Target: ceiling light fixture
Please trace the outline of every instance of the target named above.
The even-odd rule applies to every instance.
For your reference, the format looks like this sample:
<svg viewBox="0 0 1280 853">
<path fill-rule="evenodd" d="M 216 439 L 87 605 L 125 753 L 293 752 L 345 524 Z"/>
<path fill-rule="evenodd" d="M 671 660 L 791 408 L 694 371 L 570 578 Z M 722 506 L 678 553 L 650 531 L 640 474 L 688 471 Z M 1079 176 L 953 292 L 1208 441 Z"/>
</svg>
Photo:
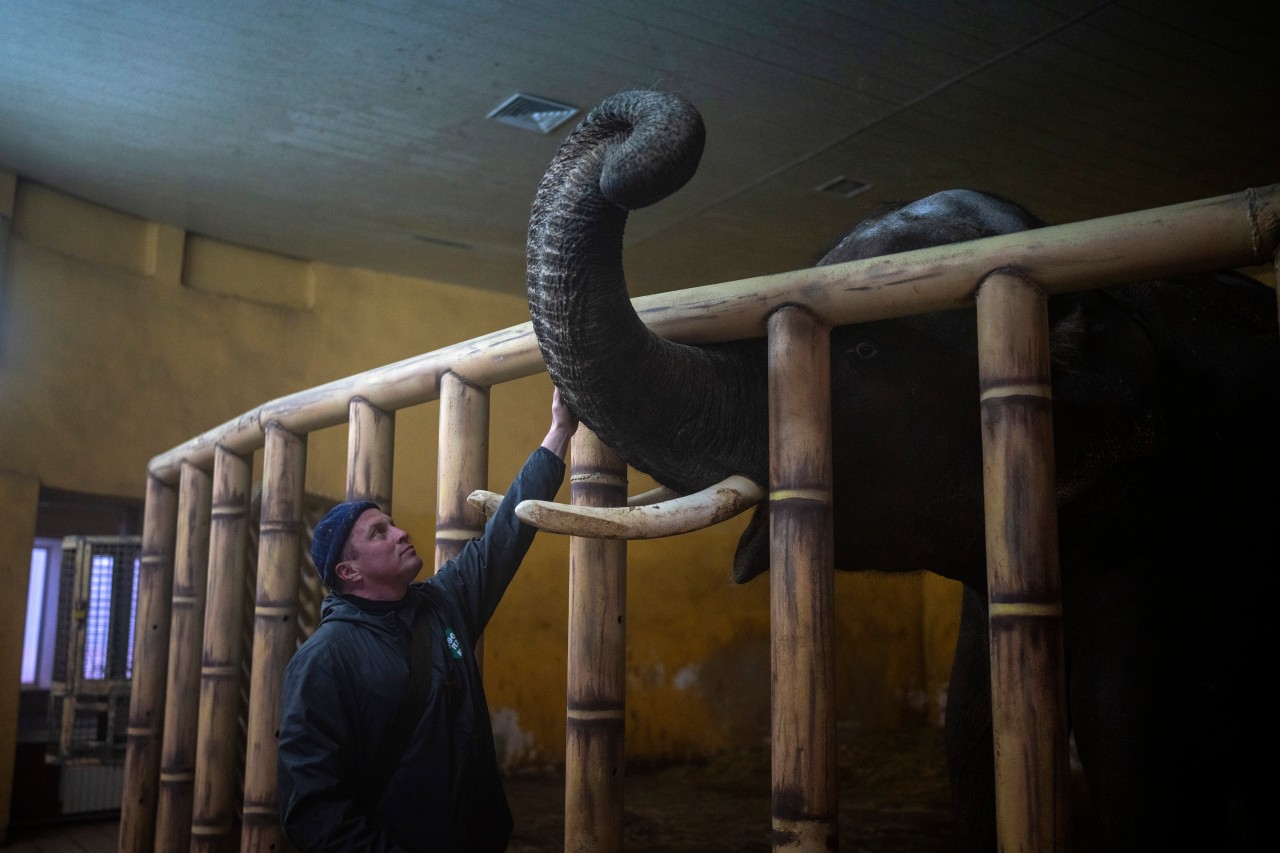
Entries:
<svg viewBox="0 0 1280 853">
<path fill-rule="evenodd" d="M 579 112 L 578 108 L 571 105 L 524 93 L 516 93 L 490 112 L 486 117 L 520 128 L 536 131 L 547 134 Z"/>
</svg>

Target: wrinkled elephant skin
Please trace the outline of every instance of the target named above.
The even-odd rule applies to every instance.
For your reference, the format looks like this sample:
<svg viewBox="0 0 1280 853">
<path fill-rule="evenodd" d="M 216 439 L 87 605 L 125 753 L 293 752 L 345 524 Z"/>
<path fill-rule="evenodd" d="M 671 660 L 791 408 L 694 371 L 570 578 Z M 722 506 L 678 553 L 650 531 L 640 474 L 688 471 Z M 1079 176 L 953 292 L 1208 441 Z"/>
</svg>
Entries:
<svg viewBox="0 0 1280 853">
<path fill-rule="evenodd" d="M 1263 608 L 1270 603 L 1276 548 L 1280 352 L 1274 292 L 1250 279 L 1228 273 L 1176 281 L 1146 282 L 1050 299 L 1054 422 L 1070 724 L 1090 787 L 1099 845 L 1108 850 L 1247 847 L 1262 815 L 1261 794 L 1249 787 L 1262 753 Z M 696 347 L 671 343 L 650 333 L 630 306 L 621 260 L 627 210 L 659 201 L 693 176 L 704 144 L 701 118 L 687 101 L 659 93 L 634 92 L 612 97 L 590 113 L 565 141 L 538 190 L 530 226 L 528 288 L 532 321 L 551 377 L 578 416 L 637 469 L 685 493 L 737 474 L 768 482 L 766 351 L 762 340 Z M 836 564 L 840 570 L 933 571 L 964 583 L 964 603 L 946 717 L 949 763 L 958 826 L 967 849 L 993 849 L 995 826 L 975 317 L 969 310 L 839 327 L 832 332 Z M 832 263 L 1034 228 L 1042 224 L 1015 204 L 988 194 L 955 189 L 874 216 L 854 229 L 821 263 Z M 765 506 L 744 534 L 735 562 L 735 579 L 745 582 L 767 566 Z"/>
</svg>

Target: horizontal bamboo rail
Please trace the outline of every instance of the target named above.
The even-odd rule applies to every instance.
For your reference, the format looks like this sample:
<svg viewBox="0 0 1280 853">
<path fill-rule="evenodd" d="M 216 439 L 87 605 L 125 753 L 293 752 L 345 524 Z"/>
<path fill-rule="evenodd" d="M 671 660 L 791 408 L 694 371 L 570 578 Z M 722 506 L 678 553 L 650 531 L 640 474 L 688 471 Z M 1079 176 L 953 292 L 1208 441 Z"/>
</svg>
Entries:
<svg viewBox="0 0 1280 853">
<path fill-rule="evenodd" d="M 706 286 L 633 299 L 638 315 L 656 334 L 684 343 L 706 343 L 765 336 L 768 315 L 785 304 L 801 303 L 822 323 L 832 326 L 974 305 L 976 285 L 995 269 L 1015 268 L 1051 295 L 1143 279 L 1271 263 L 1280 240 L 1280 183 L 1214 198 L 905 253 Z M 215 446 L 243 455 L 263 447 L 266 424 L 273 422 L 298 435 L 347 422 L 349 401 L 358 397 L 386 412 L 437 400 L 441 375 L 449 371 L 480 388 L 540 373 L 544 368 L 531 323 L 525 323 L 268 402 L 151 460 L 148 474 L 169 485 L 175 484 L 183 461 L 211 471 Z"/>
</svg>

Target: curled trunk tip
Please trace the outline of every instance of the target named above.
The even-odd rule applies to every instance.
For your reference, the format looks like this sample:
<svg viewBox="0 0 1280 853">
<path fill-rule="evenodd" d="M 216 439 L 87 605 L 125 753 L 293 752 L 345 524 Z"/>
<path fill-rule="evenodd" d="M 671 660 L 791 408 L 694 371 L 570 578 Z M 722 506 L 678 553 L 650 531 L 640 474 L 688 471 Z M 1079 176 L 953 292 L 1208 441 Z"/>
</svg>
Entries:
<svg viewBox="0 0 1280 853">
<path fill-rule="evenodd" d="M 610 201 L 626 210 L 634 210 L 654 204 L 678 190 L 692 178 L 698 167 L 705 141 L 705 129 L 700 114 L 691 103 L 677 95 L 651 91 L 631 91 L 612 96 L 590 112 L 582 124 L 615 126 L 626 135 L 605 151 L 600 180 L 601 193 Z"/>
</svg>

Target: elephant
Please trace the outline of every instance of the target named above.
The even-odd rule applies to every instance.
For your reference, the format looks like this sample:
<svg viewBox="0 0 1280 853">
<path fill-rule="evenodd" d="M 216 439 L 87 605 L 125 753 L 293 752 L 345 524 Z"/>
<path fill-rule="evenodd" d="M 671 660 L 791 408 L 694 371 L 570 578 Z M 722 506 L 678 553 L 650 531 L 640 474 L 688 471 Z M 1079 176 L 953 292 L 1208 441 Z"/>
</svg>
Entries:
<svg viewBox="0 0 1280 853">
<path fill-rule="evenodd" d="M 1106 850 L 1245 847 L 1257 839 L 1260 793 L 1250 789 L 1262 739 L 1262 621 L 1277 563 L 1276 429 L 1280 424 L 1280 340 L 1274 291 L 1250 277 L 1227 271 L 1186 278 L 1138 282 L 1049 298 L 1055 459 L 1068 719 L 1087 785 L 1090 814 L 1079 834 Z M 529 222 L 527 291 L 532 323 L 549 375 L 574 413 L 632 467 L 685 494 L 738 474 L 768 483 L 767 344 L 759 339 L 693 346 L 667 341 L 648 330 L 630 303 L 623 266 L 623 234 L 629 210 L 656 203 L 681 187 L 695 174 L 706 136 L 698 110 L 676 94 L 635 90 L 612 96 L 591 110 L 560 146 L 537 190 Z M 963 584 L 960 626 L 945 715 L 946 749 L 958 841 L 963 849 L 993 850 L 996 832 L 975 312 L 961 309 L 831 329 L 834 555 L 838 571 L 935 572 Z M 993 194 L 960 188 L 879 210 L 853 228 L 818 264 L 829 264 L 1043 227 L 1044 223 L 1018 204 Z M 744 530 L 733 564 L 733 580 L 744 584 L 767 569 L 767 500 Z"/>
</svg>

